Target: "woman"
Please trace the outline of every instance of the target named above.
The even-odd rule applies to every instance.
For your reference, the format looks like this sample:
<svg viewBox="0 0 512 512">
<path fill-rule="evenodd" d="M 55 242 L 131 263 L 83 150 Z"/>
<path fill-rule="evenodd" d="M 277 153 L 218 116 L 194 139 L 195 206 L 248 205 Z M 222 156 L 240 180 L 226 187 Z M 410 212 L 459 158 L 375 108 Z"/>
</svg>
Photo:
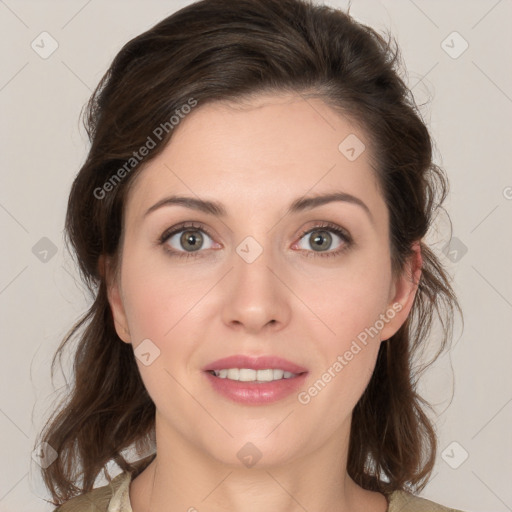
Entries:
<svg viewBox="0 0 512 512">
<path fill-rule="evenodd" d="M 442 265 L 423 241 L 448 184 L 442 170 L 433 164 L 431 138 L 397 69 L 398 52 L 374 31 L 340 11 L 295 0 L 205 0 L 186 7 L 124 45 L 89 102 L 87 125 L 92 144 L 87 160 L 73 183 L 65 227 L 85 280 L 95 295 L 94 304 L 61 344 L 79 334 L 74 385 L 69 400 L 48 424 L 40 438 L 60 455 L 42 474 L 59 510 L 147 511 L 288 510 L 391 511 L 452 510 L 413 495 L 426 485 L 433 468 L 437 447 L 434 429 L 416 392 L 412 358 L 426 343 L 436 314 L 445 319 L 441 350 L 447 346 L 454 308 L 461 312 Z M 105 467 L 112 460 L 124 471 L 112 480 Z M 92 489 L 102 468 L 110 485 Z"/>
</svg>

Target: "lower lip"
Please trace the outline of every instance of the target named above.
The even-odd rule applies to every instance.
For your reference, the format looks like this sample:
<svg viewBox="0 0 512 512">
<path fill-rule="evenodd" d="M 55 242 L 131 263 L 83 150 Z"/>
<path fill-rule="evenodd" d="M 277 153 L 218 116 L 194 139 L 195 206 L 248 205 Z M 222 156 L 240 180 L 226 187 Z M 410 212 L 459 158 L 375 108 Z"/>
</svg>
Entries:
<svg viewBox="0 0 512 512">
<path fill-rule="evenodd" d="M 259 405 L 272 403 L 283 399 L 297 391 L 303 386 L 307 372 L 301 374 L 295 377 L 268 382 L 245 382 L 216 377 L 208 372 L 204 373 L 215 391 L 235 402 L 254 405 Z"/>
</svg>

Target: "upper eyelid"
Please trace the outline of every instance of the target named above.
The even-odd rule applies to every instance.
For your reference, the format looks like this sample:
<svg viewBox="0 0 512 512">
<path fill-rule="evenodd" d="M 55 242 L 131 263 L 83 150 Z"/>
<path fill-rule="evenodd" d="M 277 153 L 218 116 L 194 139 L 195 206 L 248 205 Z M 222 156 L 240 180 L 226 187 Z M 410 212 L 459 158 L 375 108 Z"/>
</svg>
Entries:
<svg viewBox="0 0 512 512">
<path fill-rule="evenodd" d="M 334 231 L 332 232 L 341 231 L 347 238 L 352 239 L 351 233 L 345 228 L 334 223 L 330 223 L 322 221 L 319 221 L 319 224 L 311 226 L 311 227 L 304 229 L 299 233 L 301 237 L 313 231 L 323 229 L 326 231 Z"/>
</svg>

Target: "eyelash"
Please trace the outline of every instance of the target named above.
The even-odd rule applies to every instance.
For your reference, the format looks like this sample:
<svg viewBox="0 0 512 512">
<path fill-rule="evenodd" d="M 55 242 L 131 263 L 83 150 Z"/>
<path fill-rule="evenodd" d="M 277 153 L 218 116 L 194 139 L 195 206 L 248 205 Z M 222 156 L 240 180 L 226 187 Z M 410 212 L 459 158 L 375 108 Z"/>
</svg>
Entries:
<svg viewBox="0 0 512 512">
<path fill-rule="evenodd" d="M 322 257 L 322 258 L 338 256 L 347 251 L 352 246 L 353 242 L 352 238 L 346 231 L 335 224 L 327 222 L 324 222 L 302 231 L 299 237 L 299 241 L 307 234 L 327 228 L 326 230 L 337 235 L 343 240 L 344 244 L 341 248 L 335 251 L 324 252 L 306 251 L 306 257 Z M 203 225 L 192 222 L 186 222 L 169 229 L 164 232 L 158 240 L 158 244 L 164 246 L 164 250 L 172 256 L 180 258 L 201 257 L 194 252 L 178 251 L 171 249 L 166 246 L 166 242 L 174 235 L 191 228 L 201 231 L 213 239 L 213 237 Z M 204 251 L 196 251 L 199 253 Z"/>
</svg>

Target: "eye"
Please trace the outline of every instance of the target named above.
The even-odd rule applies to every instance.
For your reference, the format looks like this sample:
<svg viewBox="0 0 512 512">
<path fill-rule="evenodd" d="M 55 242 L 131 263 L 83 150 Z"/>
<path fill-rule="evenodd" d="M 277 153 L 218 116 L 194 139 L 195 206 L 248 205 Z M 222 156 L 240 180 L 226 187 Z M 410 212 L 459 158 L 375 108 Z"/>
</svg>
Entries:
<svg viewBox="0 0 512 512">
<path fill-rule="evenodd" d="M 221 245 L 213 241 L 206 228 L 200 224 L 188 222 L 170 228 L 163 233 L 157 242 L 164 247 L 164 250 L 174 257 L 196 257 L 203 256 L 201 249 L 210 249 L 222 247 Z M 292 248 L 303 249 L 306 257 L 329 257 L 341 255 L 352 246 L 353 240 L 348 232 L 335 224 L 327 223 L 322 223 L 301 233 L 299 241 Z M 337 238 L 341 247 L 333 251 L 328 249 L 335 243 Z"/>
<path fill-rule="evenodd" d="M 306 231 L 301 234 L 301 240 L 304 239 L 304 242 L 299 241 L 296 245 L 298 248 L 305 249 L 308 257 L 313 257 L 317 256 L 324 257 L 336 256 L 346 251 L 352 245 L 352 238 L 344 229 L 334 224 L 328 223 L 323 223 Z M 334 251 L 327 251 L 337 239 L 341 242 L 341 247 Z M 307 245 L 313 248 L 312 251 Z"/>
<path fill-rule="evenodd" d="M 209 249 L 213 248 L 213 240 L 202 226 L 191 223 L 186 223 L 169 229 L 159 238 L 159 243 L 164 246 L 165 250 L 169 252 L 174 256 L 182 257 L 197 256 L 194 253 L 200 252 L 200 249 Z M 205 246 L 205 241 L 207 242 Z"/>
</svg>

